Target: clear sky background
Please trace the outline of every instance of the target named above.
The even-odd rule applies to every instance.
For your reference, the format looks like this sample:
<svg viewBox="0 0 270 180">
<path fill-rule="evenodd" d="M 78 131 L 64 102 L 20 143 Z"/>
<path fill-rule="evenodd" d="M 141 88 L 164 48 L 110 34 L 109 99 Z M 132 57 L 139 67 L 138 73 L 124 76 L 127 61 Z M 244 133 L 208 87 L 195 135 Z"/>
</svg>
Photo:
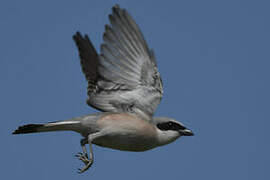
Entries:
<svg viewBox="0 0 270 180">
<path fill-rule="evenodd" d="M 235 179 L 266 180 L 270 179 L 270 146 L 269 142 L 270 112 L 270 85 L 269 81 L 270 75 L 270 20 L 269 1 L 229 0 L 225 1 L 209 0 L 187 0 L 175 1 L 149 0 L 145 1 L 83 0 L 24 0 L 1 0 L 0 5 L 0 108 L 1 115 L 0 136 L 0 179 L 25 179 L 29 180 L 74 179 L 124 179 L 128 180 L 147 179 L 169 179 L 174 180 L 185 179 L 220 180 Z M 162 102 L 156 112 L 156 116 L 160 115 L 172 117 L 182 122 L 196 133 L 194 137 L 184 137 L 169 145 L 142 153 L 124 152 L 94 146 L 95 163 L 89 171 L 79 175 L 75 171 L 83 165 L 73 155 L 81 151 L 80 142 L 80 135 L 72 132 L 62 132 L 12 136 L 12 131 L 20 125 L 28 123 L 40 123 L 65 119 L 95 112 L 96 111 L 86 105 L 86 82 L 80 68 L 78 53 L 71 36 L 78 30 L 89 35 L 98 51 L 111 8 L 116 3 L 128 10 L 139 25 L 147 40 L 149 46 L 155 50 L 159 68 L 164 84 L 164 94 Z"/>
</svg>

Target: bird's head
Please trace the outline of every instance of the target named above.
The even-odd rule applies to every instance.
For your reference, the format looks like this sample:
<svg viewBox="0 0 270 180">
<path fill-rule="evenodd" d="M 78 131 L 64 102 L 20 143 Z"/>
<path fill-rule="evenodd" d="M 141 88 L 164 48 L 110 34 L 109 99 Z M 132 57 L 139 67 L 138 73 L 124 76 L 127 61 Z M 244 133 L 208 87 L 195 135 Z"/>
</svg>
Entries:
<svg viewBox="0 0 270 180">
<path fill-rule="evenodd" d="M 192 131 L 184 126 L 183 124 L 173 119 L 165 117 L 155 117 L 157 118 L 153 118 L 153 124 L 156 126 L 158 134 L 159 140 L 160 145 L 164 145 L 172 142 L 178 138 L 182 136 L 192 136 L 194 135 Z"/>
</svg>

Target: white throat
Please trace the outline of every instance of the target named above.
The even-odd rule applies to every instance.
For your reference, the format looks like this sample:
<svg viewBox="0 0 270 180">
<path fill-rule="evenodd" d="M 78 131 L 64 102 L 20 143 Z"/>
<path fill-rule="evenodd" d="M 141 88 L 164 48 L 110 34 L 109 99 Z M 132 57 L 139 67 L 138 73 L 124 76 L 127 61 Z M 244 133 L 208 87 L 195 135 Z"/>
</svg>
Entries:
<svg viewBox="0 0 270 180">
<path fill-rule="evenodd" d="M 167 130 L 169 131 L 165 131 L 159 130 L 157 127 L 158 139 L 159 146 L 165 145 L 170 143 L 174 141 L 178 138 L 180 137 L 180 135 L 177 131 Z"/>
</svg>

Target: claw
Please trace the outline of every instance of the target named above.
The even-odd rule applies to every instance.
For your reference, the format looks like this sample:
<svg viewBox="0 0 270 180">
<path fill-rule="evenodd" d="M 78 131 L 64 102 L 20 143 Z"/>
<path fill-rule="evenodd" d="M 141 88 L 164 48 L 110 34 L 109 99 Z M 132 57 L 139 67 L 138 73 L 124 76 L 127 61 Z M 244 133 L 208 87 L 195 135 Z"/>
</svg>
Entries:
<svg viewBox="0 0 270 180">
<path fill-rule="evenodd" d="M 78 171 L 79 169 L 78 173 L 80 174 L 84 172 L 90 168 L 93 162 L 94 161 L 88 161 L 90 162 L 81 169 L 79 167 Z"/>
<path fill-rule="evenodd" d="M 83 173 L 81 168 L 78 168 L 77 173 L 81 174 L 82 173 Z"/>
<path fill-rule="evenodd" d="M 86 170 L 90 168 L 93 163 L 93 159 L 88 159 L 88 155 L 80 152 L 76 154 L 75 157 L 76 157 L 84 163 L 85 165 L 81 170 L 79 167 L 77 172 L 79 173 L 82 173 L 86 171 Z"/>
<path fill-rule="evenodd" d="M 89 163 L 90 159 L 89 161 L 87 154 L 82 153 L 78 153 L 74 156 L 76 157 L 80 160 L 83 161 L 83 162 L 85 165 Z"/>
<path fill-rule="evenodd" d="M 83 154 L 79 152 L 80 153 L 75 154 L 74 156 L 78 158 L 83 155 Z"/>
<path fill-rule="evenodd" d="M 78 168 L 77 173 L 81 174 L 82 173 L 89 169 L 91 166 L 93 161 L 90 161 L 89 163 L 82 168 Z"/>
</svg>

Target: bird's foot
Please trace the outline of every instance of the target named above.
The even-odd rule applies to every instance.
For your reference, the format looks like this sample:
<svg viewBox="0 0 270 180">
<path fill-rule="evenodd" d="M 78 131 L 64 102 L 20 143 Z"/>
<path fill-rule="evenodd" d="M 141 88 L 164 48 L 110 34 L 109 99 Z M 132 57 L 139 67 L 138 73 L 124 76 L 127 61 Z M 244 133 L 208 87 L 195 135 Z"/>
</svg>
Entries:
<svg viewBox="0 0 270 180">
<path fill-rule="evenodd" d="M 76 154 L 75 157 L 76 157 L 84 163 L 85 165 L 88 164 L 89 161 L 88 156 L 86 153 L 80 153 L 80 152 Z"/>
<path fill-rule="evenodd" d="M 86 165 L 82 168 L 79 168 L 78 171 L 78 173 L 82 173 L 89 169 L 93 163 L 93 159 L 91 158 L 89 159 L 87 154 L 85 153 L 79 153 L 74 156 L 76 157 L 84 163 Z"/>
</svg>

